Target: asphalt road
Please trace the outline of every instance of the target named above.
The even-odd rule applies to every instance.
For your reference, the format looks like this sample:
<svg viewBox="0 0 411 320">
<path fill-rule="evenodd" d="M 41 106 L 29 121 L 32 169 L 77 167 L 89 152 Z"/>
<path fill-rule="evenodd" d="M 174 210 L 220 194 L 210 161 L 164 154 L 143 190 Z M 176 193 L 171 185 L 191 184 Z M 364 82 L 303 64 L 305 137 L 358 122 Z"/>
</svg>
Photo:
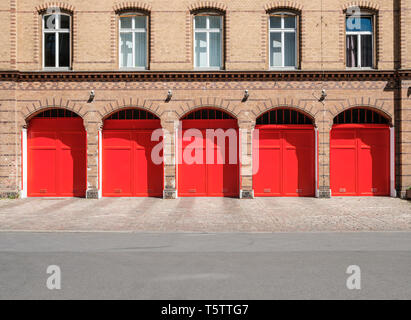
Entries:
<svg viewBox="0 0 411 320">
<path fill-rule="evenodd" d="M 256 234 L 152 233 L 0 233 L 0 299 L 312 299 L 411 299 L 411 233 L 294 233 Z M 347 289 L 347 278 L 355 276 L 355 285 L 361 289 Z M 352 274 L 347 274 L 348 266 L 359 266 Z M 47 287 L 57 287 L 59 282 L 62 288 L 51 290 Z"/>
</svg>

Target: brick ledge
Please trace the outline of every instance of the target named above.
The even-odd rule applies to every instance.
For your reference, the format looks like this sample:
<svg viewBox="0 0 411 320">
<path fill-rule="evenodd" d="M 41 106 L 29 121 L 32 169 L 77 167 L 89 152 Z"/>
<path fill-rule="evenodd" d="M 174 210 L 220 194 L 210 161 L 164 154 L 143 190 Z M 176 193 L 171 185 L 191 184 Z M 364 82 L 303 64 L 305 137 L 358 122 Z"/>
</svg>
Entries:
<svg viewBox="0 0 411 320">
<path fill-rule="evenodd" d="M 378 80 L 411 79 L 411 70 L 403 70 L 399 71 L 391 70 L 364 70 L 346 71 L 341 71 L 235 71 L 215 71 L 211 72 L 185 71 L 151 71 L 137 72 L 105 71 L 58 71 L 54 72 L 38 71 L 0 71 L 0 81 L 103 81 L 207 81 L 308 81 L 317 81 Z"/>
</svg>

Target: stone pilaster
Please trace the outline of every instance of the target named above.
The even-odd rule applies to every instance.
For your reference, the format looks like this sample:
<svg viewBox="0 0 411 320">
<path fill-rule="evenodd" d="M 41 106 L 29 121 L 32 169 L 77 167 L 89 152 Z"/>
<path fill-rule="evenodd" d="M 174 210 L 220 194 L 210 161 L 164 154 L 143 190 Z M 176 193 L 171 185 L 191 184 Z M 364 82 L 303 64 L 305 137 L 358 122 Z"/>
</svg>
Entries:
<svg viewBox="0 0 411 320">
<path fill-rule="evenodd" d="M 253 181 L 253 153 L 252 155 L 253 147 L 253 135 L 255 124 L 255 120 L 239 120 L 239 141 L 240 149 L 239 147 L 240 169 L 240 195 L 239 195 L 241 199 L 250 199 L 254 198 Z"/>
<path fill-rule="evenodd" d="M 176 177 L 177 168 L 176 161 L 176 137 L 178 133 L 178 120 L 169 119 L 171 120 L 162 120 L 163 135 L 164 151 L 163 155 L 164 159 L 164 182 L 163 199 L 173 199 L 177 198 Z"/>
<path fill-rule="evenodd" d="M 326 102 L 322 106 L 320 111 L 316 114 L 315 123 L 318 129 L 318 173 L 319 179 L 318 188 L 318 192 L 317 196 L 320 198 L 331 198 L 330 179 L 330 131 L 332 127 L 332 122 L 330 114 L 328 111 Z"/>
<path fill-rule="evenodd" d="M 85 121 L 85 127 L 87 134 L 87 184 L 86 199 L 99 199 L 99 194 L 98 190 L 99 186 L 99 179 L 98 175 L 99 169 L 99 130 L 101 130 L 101 123 L 91 123 Z"/>
</svg>

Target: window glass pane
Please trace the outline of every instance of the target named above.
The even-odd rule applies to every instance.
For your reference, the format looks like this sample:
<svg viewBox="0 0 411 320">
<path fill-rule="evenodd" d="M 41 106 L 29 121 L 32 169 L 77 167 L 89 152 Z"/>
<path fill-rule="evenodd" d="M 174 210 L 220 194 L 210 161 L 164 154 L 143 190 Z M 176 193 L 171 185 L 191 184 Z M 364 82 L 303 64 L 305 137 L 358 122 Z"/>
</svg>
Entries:
<svg viewBox="0 0 411 320">
<path fill-rule="evenodd" d="M 295 29 L 296 27 L 296 17 L 294 16 L 284 16 L 284 27 L 287 28 L 291 28 Z"/>
<path fill-rule="evenodd" d="M 355 16 L 353 15 L 351 16 L 347 16 L 346 21 L 346 31 L 360 31 L 361 25 L 361 21 L 359 16 Z"/>
<path fill-rule="evenodd" d="M 282 48 L 281 37 L 281 33 L 272 32 L 271 34 L 270 32 L 270 45 L 271 53 L 270 62 L 271 66 L 275 67 L 279 67 L 282 66 L 282 54 L 281 52 Z"/>
<path fill-rule="evenodd" d="M 210 67 L 220 67 L 221 65 L 221 33 L 219 32 L 213 32 L 211 33 L 210 34 Z"/>
<path fill-rule="evenodd" d="M 130 16 L 125 16 L 120 18 L 120 22 L 121 28 L 132 28 L 132 17 Z"/>
<path fill-rule="evenodd" d="M 56 48 L 56 34 L 54 33 L 46 33 L 44 36 L 44 42 L 45 40 L 44 47 L 45 67 L 56 67 L 56 58 L 55 54 Z"/>
<path fill-rule="evenodd" d="M 295 67 L 296 56 L 295 33 L 293 32 L 286 32 L 284 35 L 284 50 L 285 66 L 290 67 Z"/>
<path fill-rule="evenodd" d="M 205 33 L 197 32 L 195 35 L 195 65 L 198 67 L 206 67 L 208 66 L 207 61 L 207 34 Z"/>
<path fill-rule="evenodd" d="M 63 29 L 69 29 L 70 27 L 70 17 L 65 15 L 61 15 L 60 18 L 60 28 Z"/>
<path fill-rule="evenodd" d="M 347 35 L 346 40 L 346 59 L 347 67 L 358 67 L 358 40 L 357 35 Z"/>
<path fill-rule="evenodd" d="M 56 16 L 54 15 L 47 15 L 45 16 L 44 17 L 44 28 L 47 29 L 56 29 Z"/>
<path fill-rule="evenodd" d="M 361 66 L 364 67 L 372 67 L 373 54 L 372 49 L 372 36 L 370 35 L 362 35 L 361 38 Z"/>
<path fill-rule="evenodd" d="M 59 33 L 59 67 L 69 67 L 70 63 L 69 64 L 70 56 L 70 37 L 69 33 Z"/>
<path fill-rule="evenodd" d="M 210 26 L 210 28 L 221 28 L 221 16 L 209 16 Z"/>
<path fill-rule="evenodd" d="M 365 31 L 372 32 L 373 29 L 372 24 L 372 18 L 370 17 L 362 17 L 361 20 L 361 31 Z"/>
<path fill-rule="evenodd" d="M 140 29 L 145 29 L 146 27 L 146 16 L 136 16 L 135 19 L 135 28 L 139 29 L 142 28 Z"/>
<path fill-rule="evenodd" d="M 135 47 L 136 45 L 135 52 L 135 59 L 136 67 L 145 67 L 146 65 L 146 55 L 147 51 L 146 42 L 146 33 L 140 32 L 136 32 L 135 35 Z"/>
<path fill-rule="evenodd" d="M 195 28 L 206 28 L 207 26 L 207 17 L 205 16 L 196 16 L 195 19 Z"/>
<path fill-rule="evenodd" d="M 281 16 L 270 16 L 270 28 L 281 28 Z"/>
<path fill-rule="evenodd" d="M 120 66 L 123 67 L 132 67 L 132 33 L 121 33 L 120 36 Z"/>
<path fill-rule="evenodd" d="M 365 31 L 372 32 L 373 30 L 372 17 L 361 17 L 357 15 L 358 16 L 355 16 L 347 17 L 346 22 L 346 30 L 351 32 L 358 31 Z"/>
</svg>

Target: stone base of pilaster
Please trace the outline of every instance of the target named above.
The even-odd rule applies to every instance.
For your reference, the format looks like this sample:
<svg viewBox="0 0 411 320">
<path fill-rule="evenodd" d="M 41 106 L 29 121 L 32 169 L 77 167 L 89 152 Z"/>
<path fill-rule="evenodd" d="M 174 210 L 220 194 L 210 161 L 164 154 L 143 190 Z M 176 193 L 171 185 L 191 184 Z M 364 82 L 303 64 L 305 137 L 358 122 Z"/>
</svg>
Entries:
<svg viewBox="0 0 411 320">
<path fill-rule="evenodd" d="M 21 193 L 17 191 L 15 192 L 0 192 L 0 198 L 17 199 L 21 197 Z"/>
<path fill-rule="evenodd" d="M 318 192 L 318 198 L 331 198 L 331 190 L 329 189 L 323 188 L 325 189 L 319 189 Z"/>
<path fill-rule="evenodd" d="M 163 199 L 176 199 L 177 197 L 177 190 L 173 189 L 164 189 L 163 192 Z"/>
<path fill-rule="evenodd" d="M 97 189 L 88 189 L 86 192 L 86 198 L 89 199 L 99 199 L 99 194 Z"/>
<path fill-rule="evenodd" d="M 240 199 L 254 199 L 254 190 L 240 190 Z"/>
<path fill-rule="evenodd" d="M 398 192 L 396 193 L 399 198 L 404 199 L 411 200 L 411 190 L 400 190 L 402 189 L 396 191 Z"/>
</svg>

